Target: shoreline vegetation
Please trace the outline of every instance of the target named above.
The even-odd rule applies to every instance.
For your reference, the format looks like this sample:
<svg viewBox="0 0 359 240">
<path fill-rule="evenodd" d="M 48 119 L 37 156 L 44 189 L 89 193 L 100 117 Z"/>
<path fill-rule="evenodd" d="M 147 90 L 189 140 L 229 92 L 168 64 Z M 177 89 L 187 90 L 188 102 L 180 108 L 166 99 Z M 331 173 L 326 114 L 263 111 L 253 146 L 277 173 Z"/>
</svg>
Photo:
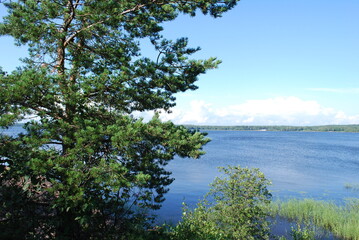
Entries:
<svg viewBox="0 0 359 240">
<path fill-rule="evenodd" d="M 195 240 L 252 239 L 299 240 L 339 239 L 348 240 L 359 240 L 359 198 L 346 199 L 341 205 L 331 201 L 311 199 L 294 199 L 273 201 L 272 195 L 267 188 L 271 183 L 258 168 L 243 168 L 239 166 L 229 166 L 225 168 L 221 167 L 218 169 L 225 174 L 221 178 L 216 178 L 210 186 L 210 190 L 194 209 L 190 209 L 184 204 L 182 219 L 174 226 L 169 226 L 166 240 Z M 288 223 L 290 227 L 284 235 L 272 233 L 270 229 L 275 225 L 279 219 Z M 357 184 L 346 184 L 345 187 L 357 186 Z"/>
<path fill-rule="evenodd" d="M 359 124 L 353 124 L 351 125 L 332 125 L 310 126 L 258 126 L 225 126 L 203 125 L 183 125 L 190 129 L 200 130 L 223 131 L 287 131 L 310 132 L 359 132 Z"/>
<path fill-rule="evenodd" d="M 198 240 L 249 239 L 301 240 L 337 239 L 350 240 L 359 240 L 359 199 L 355 198 L 345 200 L 343 204 L 339 205 L 331 201 L 327 201 L 311 199 L 290 199 L 286 201 L 279 200 L 273 201 L 272 196 L 267 187 L 271 184 L 260 170 L 256 168 L 242 168 L 238 166 L 228 166 L 228 168 L 219 168 L 224 174 L 221 178 L 217 177 L 211 185 L 211 190 L 198 202 L 197 207 L 189 209 L 184 203 L 182 218 L 176 225 L 169 225 L 157 226 L 157 230 L 162 230 L 164 234 L 162 240 Z M 284 235 L 271 232 L 270 228 L 277 224 L 278 220 L 286 222 L 291 226 Z"/>
<path fill-rule="evenodd" d="M 335 239 L 359 240 L 359 199 L 352 199 L 348 200 L 342 205 L 338 205 L 330 201 L 323 201 L 312 199 L 291 199 L 287 201 L 270 201 L 265 198 L 265 205 L 257 203 L 250 207 L 243 209 L 235 214 L 234 210 L 223 208 L 223 206 L 229 206 L 233 204 L 227 204 L 223 194 L 228 189 L 222 188 L 216 192 L 215 196 L 222 196 L 218 202 L 214 201 L 200 201 L 195 209 L 184 208 L 182 219 L 175 226 L 156 226 L 149 232 L 146 231 L 137 233 L 144 239 L 180 240 L 193 239 L 223 239 L 223 235 L 230 239 L 237 234 L 241 236 L 245 235 L 247 239 L 259 235 L 265 239 L 269 236 L 268 227 L 270 223 L 256 218 L 262 216 L 278 217 L 284 219 L 290 223 L 291 227 L 285 236 L 271 236 L 279 240 L 293 239 L 294 240 L 307 240 L 322 239 L 328 234 Z M 247 191 L 250 187 L 257 186 L 253 189 L 262 189 L 262 191 L 253 193 L 254 195 L 253 199 L 257 199 L 266 195 L 266 186 L 270 184 L 264 180 L 265 178 L 259 170 L 242 168 L 238 167 L 226 168 L 228 179 L 222 180 L 217 178 L 216 181 L 224 181 L 214 186 L 239 185 L 236 194 L 229 194 L 229 196 L 241 196 L 240 201 L 235 200 L 234 206 L 239 207 L 238 202 L 248 201 L 248 192 L 240 192 L 244 189 Z M 244 210 L 248 212 L 254 222 L 262 224 L 260 229 L 265 231 L 258 233 L 253 233 L 251 228 L 246 229 L 246 224 L 236 225 L 234 219 L 238 219 L 238 216 L 227 218 L 231 215 L 242 214 Z M 197 126 L 191 125 L 190 128 L 196 130 L 263 131 L 261 126 L 235 126 L 231 127 L 219 126 Z M 301 127 L 303 130 L 288 130 L 288 127 L 282 128 L 279 126 L 266 126 L 266 131 L 309 131 L 308 129 L 313 127 Z M 350 191 L 359 191 L 359 183 L 347 183 L 343 186 Z M 359 125 L 337 125 L 336 131 L 346 132 L 351 127 L 359 127 Z M 327 126 L 317 126 L 317 131 L 321 130 L 323 132 Z M 218 222 L 223 222 L 221 229 L 215 226 Z M 16 124 L 15 126 L 21 127 L 25 124 Z M 240 239 L 241 237 L 235 238 L 232 239 Z M 252 212 L 259 210 L 259 212 Z"/>
<path fill-rule="evenodd" d="M 344 205 L 338 205 L 332 202 L 310 199 L 291 199 L 287 201 L 280 201 L 272 202 L 270 212 L 273 217 L 279 216 L 291 222 L 304 225 L 306 230 L 312 229 L 314 236 L 319 231 L 314 229 L 321 228 L 331 233 L 336 237 L 342 239 L 359 240 L 359 199 L 347 199 Z"/>
<path fill-rule="evenodd" d="M 182 125 L 189 129 L 207 131 L 207 130 L 212 131 L 282 131 L 305 132 L 351 132 L 355 133 L 359 132 L 359 124 L 354 124 L 350 125 L 331 125 L 309 126 L 282 126 L 272 125 L 244 126 L 246 125 L 240 126 L 228 126 L 206 125 Z M 26 123 L 17 123 L 12 126 L 17 127 L 22 127 Z"/>
</svg>

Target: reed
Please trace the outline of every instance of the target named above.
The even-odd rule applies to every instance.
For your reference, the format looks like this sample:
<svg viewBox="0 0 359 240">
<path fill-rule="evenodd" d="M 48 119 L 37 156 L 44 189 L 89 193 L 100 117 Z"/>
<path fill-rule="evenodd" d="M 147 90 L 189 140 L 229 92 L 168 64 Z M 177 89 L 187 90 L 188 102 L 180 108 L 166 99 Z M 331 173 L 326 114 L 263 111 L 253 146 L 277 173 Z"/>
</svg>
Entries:
<svg viewBox="0 0 359 240">
<path fill-rule="evenodd" d="M 289 220 L 311 225 L 314 225 L 330 231 L 336 236 L 344 239 L 359 240 L 359 199 L 347 200 L 344 205 L 340 206 L 331 202 L 312 200 L 314 199 L 307 199 L 301 200 L 293 199 L 285 202 L 277 201 L 272 203 L 270 210 L 274 217 L 278 215 Z"/>
</svg>

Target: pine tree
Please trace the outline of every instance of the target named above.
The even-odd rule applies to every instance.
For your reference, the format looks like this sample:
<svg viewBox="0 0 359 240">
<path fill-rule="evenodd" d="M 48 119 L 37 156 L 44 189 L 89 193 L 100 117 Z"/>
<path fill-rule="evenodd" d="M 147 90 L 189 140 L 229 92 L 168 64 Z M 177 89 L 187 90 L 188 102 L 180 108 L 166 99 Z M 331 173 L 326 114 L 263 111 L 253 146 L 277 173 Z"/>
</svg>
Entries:
<svg viewBox="0 0 359 240">
<path fill-rule="evenodd" d="M 163 22 L 174 20 L 179 14 L 195 15 L 201 12 L 217 18 L 236 5 L 237 0 L 135 0 L 19 0 L 2 3 L 9 9 L 0 26 L 0 35 L 12 36 L 18 45 L 28 46 L 29 57 L 23 60 L 25 65 L 10 73 L 0 72 L 0 127 L 7 128 L 24 119 L 33 118 L 25 124 L 23 133 L 16 136 L 2 134 L 0 138 L 0 239 L 98 239 L 120 239 L 146 221 L 146 210 L 159 208 L 169 185 L 173 180 L 164 166 L 176 156 L 196 158 L 203 154 L 202 146 L 209 141 L 203 134 L 175 125 L 171 122 L 162 122 L 157 113 L 147 122 L 133 116 L 134 111 L 169 111 L 175 104 L 174 94 L 197 89 L 195 83 L 199 76 L 220 63 L 214 57 L 203 61 L 188 58 L 200 48 L 189 48 L 186 37 L 173 41 L 165 39 L 161 34 Z M 141 39 L 148 39 L 158 54 L 156 60 L 141 55 Z"/>
</svg>

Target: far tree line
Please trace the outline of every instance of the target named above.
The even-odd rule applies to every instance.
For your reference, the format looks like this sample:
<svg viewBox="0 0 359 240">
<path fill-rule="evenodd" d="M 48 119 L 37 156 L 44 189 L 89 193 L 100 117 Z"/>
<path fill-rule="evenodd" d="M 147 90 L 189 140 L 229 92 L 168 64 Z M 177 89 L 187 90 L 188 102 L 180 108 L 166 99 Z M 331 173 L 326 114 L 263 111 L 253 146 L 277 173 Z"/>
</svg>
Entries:
<svg viewBox="0 0 359 240">
<path fill-rule="evenodd" d="M 200 125 L 186 125 L 187 128 L 198 130 L 218 130 L 241 131 L 302 131 L 311 132 L 309 131 L 318 132 L 359 132 L 359 124 L 353 125 L 334 125 L 312 126 L 222 126 Z"/>
</svg>

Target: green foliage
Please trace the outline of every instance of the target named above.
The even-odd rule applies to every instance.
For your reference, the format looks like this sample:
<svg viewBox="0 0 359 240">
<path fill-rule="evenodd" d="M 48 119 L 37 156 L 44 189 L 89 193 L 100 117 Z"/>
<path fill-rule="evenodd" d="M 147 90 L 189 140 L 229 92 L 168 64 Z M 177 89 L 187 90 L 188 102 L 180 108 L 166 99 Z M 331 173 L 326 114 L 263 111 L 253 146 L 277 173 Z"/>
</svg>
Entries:
<svg viewBox="0 0 359 240">
<path fill-rule="evenodd" d="M 273 203 L 272 212 L 273 215 L 278 215 L 287 219 L 293 221 L 307 225 L 313 225 L 327 230 L 331 232 L 336 236 L 346 239 L 359 239 L 359 200 L 357 199 L 348 200 L 344 206 L 339 206 L 330 202 L 318 201 L 311 199 L 297 200 L 293 199 L 286 202 L 277 202 Z"/>
<path fill-rule="evenodd" d="M 168 122 L 161 122 L 157 113 L 149 123 L 132 116 L 133 111 L 169 111 L 175 104 L 175 93 L 196 89 L 197 77 L 221 63 L 214 58 L 203 60 L 195 60 L 190 56 L 200 49 L 188 47 L 188 39 L 167 40 L 161 34 L 163 23 L 174 19 L 180 14 L 196 15 L 199 11 L 217 18 L 235 6 L 237 1 L 200 0 L 194 1 L 138 1 L 40 0 L 19 0 L 2 3 L 8 8 L 8 13 L 0 24 L 0 36 L 13 36 L 18 45 L 29 46 L 29 57 L 24 60 L 24 66 L 9 74 L 0 69 L 0 127 L 7 128 L 19 121 L 29 117 L 37 119 L 25 124 L 23 133 L 16 136 L 0 135 L 0 238 L 31 239 L 94 239 L 103 238 L 108 239 L 129 238 L 131 232 L 137 233 L 145 228 L 149 218 L 144 216 L 151 210 L 159 208 L 169 185 L 173 180 L 163 167 L 176 156 L 197 158 L 203 154 L 202 148 L 209 140 L 202 134 Z M 158 54 L 154 59 L 141 55 L 141 39 L 148 39 Z"/>
<path fill-rule="evenodd" d="M 294 240 L 315 240 L 315 232 L 307 227 L 302 228 L 298 223 L 296 227 L 292 227 L 291 230 L 290 234 L 293 239 Z"/>
<path fill-rule="evenodd" d="M 203 239 L 211 239 L 215 240 L 226 239 L 269 239 L 269 223 L 267 219 L 267 207 L 271 200 L 271 195 L 266 187 L 270 183 L 258 169 L 252 169 L 230 166 L 227 168 L 220 168 L 220 171 L 224 173 L 223 177 L 215 179 L 211 186 L 211 190 L 206 196 L 205 200 L 201 201 L 193 211 L 185 207 L 183 214 L 182 221 L 174 228 L 173 239 L 194 239 L 198 240 Z"/>
<path fill-rule="evenodd" d="M 315 240 L 316 232 L 310 227 L 306 226 L 302 227 L 301 225 L 297 223 L 298 224 L 294 227 L 293 225 L 291 228 L 290 233 L 289 233 L 292 240 Z M 274 239 L 283 240 L 287 240 L 287 238 L 283 236 L 281 236 Z"/>
<path fill-rule="evenodd" d="M 0 76 L 3 76 L 7 74 L 5 71 L 4 72 L 1 66 L 0 67 Z"/>
</svg>

